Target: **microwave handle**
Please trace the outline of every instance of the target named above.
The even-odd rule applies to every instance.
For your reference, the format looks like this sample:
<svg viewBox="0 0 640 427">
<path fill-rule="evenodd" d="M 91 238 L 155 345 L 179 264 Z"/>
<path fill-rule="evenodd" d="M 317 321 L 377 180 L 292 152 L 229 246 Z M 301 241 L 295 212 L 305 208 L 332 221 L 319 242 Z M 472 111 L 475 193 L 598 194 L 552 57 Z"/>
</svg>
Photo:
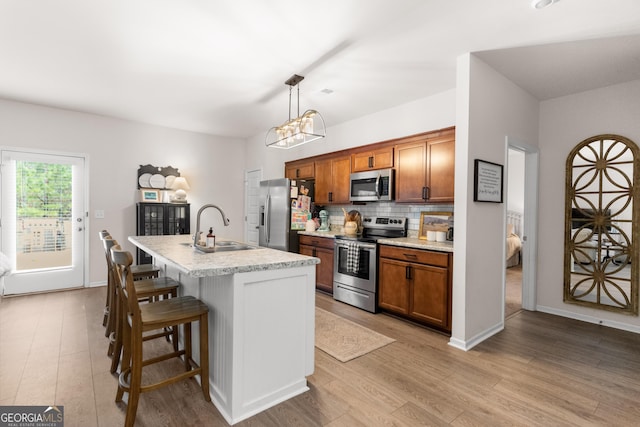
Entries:
<svg viewBox="0 0 640 427">
<path fill-rule="evenodd" d="M 376 196 L 379 200 L 381 197 L 380 185 L 381 181 L 381 173 L 378 173 L 378 175 L 376 179 Z"/>
</svg>

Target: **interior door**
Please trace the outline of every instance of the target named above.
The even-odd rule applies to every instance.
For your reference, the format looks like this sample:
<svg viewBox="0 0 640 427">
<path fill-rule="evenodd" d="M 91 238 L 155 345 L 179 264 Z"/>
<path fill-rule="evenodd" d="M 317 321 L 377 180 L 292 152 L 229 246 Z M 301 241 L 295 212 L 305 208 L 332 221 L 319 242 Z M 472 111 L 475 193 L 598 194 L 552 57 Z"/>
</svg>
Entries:
<svg viewBox="0 0 640 427">
<path fill-rule="evenodd" d="M 255 245 L 259 245 L 259 199 L 260 183 L 262 176 L 262 170 L 253 170 L 246 172 L 245 185 L 245 210 L 246 214 L 245 231 L 245 241 L 250 244 Z"/>
<path fill-rule="evenodd" d="M 1 172 L 1 250 L 12 262 L 12 274 L 4 278 L 2 294 L 16 294 L 47 291 L 84 286 L 85 244 L 85 159 L 81 156 L 72 156 L 10 150 L 1 150 L 2 167 Z"/>
</svg>

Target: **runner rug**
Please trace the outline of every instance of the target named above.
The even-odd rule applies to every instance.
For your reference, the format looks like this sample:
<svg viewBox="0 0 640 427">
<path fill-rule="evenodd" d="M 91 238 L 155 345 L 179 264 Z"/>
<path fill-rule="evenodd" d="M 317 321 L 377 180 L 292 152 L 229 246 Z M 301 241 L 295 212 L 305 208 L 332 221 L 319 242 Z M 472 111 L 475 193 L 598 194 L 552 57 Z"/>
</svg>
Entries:
<svg viewBox="0 0 640 427">
<path fill-rule="evenodd" d="M 315 343 L 316 347 L 342 362 L 346 362 L 375 350 L 395 341 L 395 340 L 341 317 L 320 308 L 316 308 Z"/>
</svg>

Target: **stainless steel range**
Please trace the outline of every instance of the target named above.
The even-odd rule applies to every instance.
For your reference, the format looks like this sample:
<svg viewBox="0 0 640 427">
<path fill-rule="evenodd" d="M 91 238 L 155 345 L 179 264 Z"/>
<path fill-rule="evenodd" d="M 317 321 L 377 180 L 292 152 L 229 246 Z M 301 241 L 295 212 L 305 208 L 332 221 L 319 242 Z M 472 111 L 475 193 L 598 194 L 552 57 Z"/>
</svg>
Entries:
<svg viewBox="0 0 640 427">
<path fill-rule="evenodd" d="M 357 237 L 340 235 L 335 238 L 333 292 L 334 299 L 347 303 L 371 312 L 377 312 L 377 240 L 381 238 L 406 237 L 407 233 L 407 219 L 402 217 L 364 217 L 363 222 L 363 234 Z"/>
</svg>

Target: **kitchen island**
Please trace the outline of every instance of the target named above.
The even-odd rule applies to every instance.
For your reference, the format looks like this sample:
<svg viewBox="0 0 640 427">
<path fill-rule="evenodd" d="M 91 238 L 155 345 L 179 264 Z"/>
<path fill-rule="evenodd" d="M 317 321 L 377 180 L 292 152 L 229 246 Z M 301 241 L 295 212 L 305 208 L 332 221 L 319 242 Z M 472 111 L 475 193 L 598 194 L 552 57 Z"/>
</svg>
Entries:
<svg viewBox="0 0 640 427">
<path fill-rule="evenodd" d="M 233 424 L 308 390 L 306 377 L 314 372 L 315 296 L 315 265 L 320 261 L 316 258 L 259 247 L 243 250 L 206 253 L 194 250 L 190 237 L 186 235 L 170 236 L 131 236 L 129 241 L 152 256 L 155 264 L 163 268 L 165 274 L 181 282 L 180 295 L 193 295 L 209 305 L 209 344 L 210 386 L 212 401 L 229 424 Z M 194 356 L 198 354 L 197 328 L 193 333 Z"/>
</svg>

